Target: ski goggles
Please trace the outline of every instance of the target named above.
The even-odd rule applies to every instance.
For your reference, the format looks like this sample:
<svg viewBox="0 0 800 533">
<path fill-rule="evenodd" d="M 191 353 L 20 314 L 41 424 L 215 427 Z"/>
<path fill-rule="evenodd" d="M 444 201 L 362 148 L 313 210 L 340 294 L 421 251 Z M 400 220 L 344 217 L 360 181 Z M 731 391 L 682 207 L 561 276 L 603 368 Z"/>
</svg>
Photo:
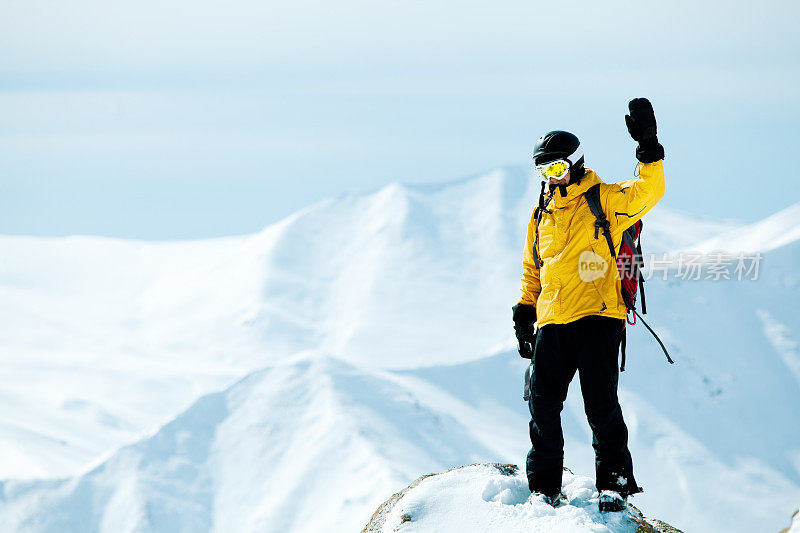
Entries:
<svg viewBox="0 0 800 533">
<path fill-rule="evenodd" d="M 561 159 L 554 161 L 538 165 L 536 165 L 536 169 L 542 177 L 546 180 L 551 178 L 555 179 L 559 179 L 563 178 L 570 168 L 570 163 L 566 160 Z"/>
</svg>

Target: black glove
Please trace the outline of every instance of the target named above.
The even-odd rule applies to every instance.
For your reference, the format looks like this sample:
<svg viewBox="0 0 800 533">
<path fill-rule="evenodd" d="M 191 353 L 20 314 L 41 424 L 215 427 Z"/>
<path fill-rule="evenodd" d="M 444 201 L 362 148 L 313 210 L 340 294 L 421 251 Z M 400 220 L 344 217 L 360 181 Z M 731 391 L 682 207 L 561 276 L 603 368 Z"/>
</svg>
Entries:
<svg viewBox="0 0 800 533">
<path fill-rule="evenodd" d="M 627 128 L 632 138 L 639 143 L 636 152 L 636 158 L 643 163 L 649 163 L 658 161 L 664 158 L 664 147 L 658 142 L 657 135 L 657 127 L 653 109 L 650 101 L 645 98 L 635 98 L 629 102 L 629 110 L 630 114 L 625 116 Z"/>
<path fill-rule="evenodd" d="M 532 359 L 535 346 L 537 332 L 536 321 L 537 319 L 535 306 L 524 304 L 517 304 L 512 308 L 515 333 L 518 341 L 518 349 L 520 356 L 526 359 Z"/>
</svg>

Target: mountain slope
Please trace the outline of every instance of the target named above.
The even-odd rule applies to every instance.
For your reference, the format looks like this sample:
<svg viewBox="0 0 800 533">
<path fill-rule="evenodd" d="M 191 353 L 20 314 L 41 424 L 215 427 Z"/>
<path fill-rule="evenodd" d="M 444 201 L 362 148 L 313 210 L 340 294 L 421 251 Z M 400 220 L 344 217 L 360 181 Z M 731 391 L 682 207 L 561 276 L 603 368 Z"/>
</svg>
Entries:
<svg viewBox="0 0 800 533">
<path fill-rule="evenodd" d="M 84 475 L 61 481 L 3 482 L 0 520 L 8 530 L 43 531 L 320 531 L 329 529 L 332 519 L 337 531 L 357 530 L 388 491 L 423 471 L 504 454 L 493 449 L 490 441 L 472 436 L 471 431 L 440 406 L 420 397 L 409 380 L 381 372 L 363 371 L 335 359 L 318 356 L 279 364 L 253 373 L 225 391 L 207 395 L 151 437 L 124 448 Z M 483 422 L 490 425 L 492 420 L 483 413 Z"/>
<path fill-rule="evenodd" d="M 708 252 L 719 250 L 732 250 L 750 252 L 765 252 L 792 244 L 800 239 L 800 204 L 799 202 L 745 228 L 733 229 L 698 243 L 694 248 L 699 251 Z"/>
</svg>

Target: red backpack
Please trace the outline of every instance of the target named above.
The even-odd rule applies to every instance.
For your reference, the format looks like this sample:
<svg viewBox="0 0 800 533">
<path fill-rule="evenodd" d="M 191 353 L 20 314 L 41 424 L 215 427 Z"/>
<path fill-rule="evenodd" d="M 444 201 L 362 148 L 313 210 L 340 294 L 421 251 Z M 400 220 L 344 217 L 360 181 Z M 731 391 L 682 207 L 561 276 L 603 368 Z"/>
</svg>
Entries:
<svg viewBox="0 0 800 533">
<path fill-rule="evenodd" d="M 621 285 L 621 294 L 628 313 L 633 317 L 633 321 L 627 320 L 628 324 L 635 325 L 638 317 L 658 342 L 670 364 L 674 363 L 661 340 L 639 314 L 636 309 L 637 292 L 641 294 L 642 314 L 646 314 L 646 306 L 644 290 L 644 280 L 642 272 L 644 265 L 641 246 L 641 235 L 643 224 L 641 220 L 637 221 L 623 232 L 619 251 L 614 250 L 610 229 L 610 224 L 602 208 L 600 200 L 600 184 L 596 184 L 588 189 L 584 195 L 591 211 L 596 218 L 594 235 L 595 239 L 599 238 L 599 233 L 601 229 L 608 245 L 612 257 L 616 259 Z M 621 361 L 620 372 L 625 370 L 626 331 L 624 329 L 621 344 Z"/>
</svg>

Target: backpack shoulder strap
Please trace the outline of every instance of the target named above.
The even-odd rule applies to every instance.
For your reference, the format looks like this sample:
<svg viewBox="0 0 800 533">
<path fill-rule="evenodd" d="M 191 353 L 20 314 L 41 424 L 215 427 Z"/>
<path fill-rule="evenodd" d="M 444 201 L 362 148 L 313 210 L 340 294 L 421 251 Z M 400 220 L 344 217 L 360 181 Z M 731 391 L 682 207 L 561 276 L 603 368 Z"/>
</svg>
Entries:
<svg viewBox="0 0 800 533">
<path fill-rule="evenodd" d="M 549 199 L 545 200 L 544 194 L 545 188 L 545 183 L 542 182 L 538 205 L 534 211 L 535 227 L 535 238 L 532 249 L 532 253 L 535 267 L 538 271 L 541 262 L 538 253 L 538 243 L 539 235 L 538 228 L 543 212 L 551 213 L 551 211 L 547 210 L 547 206 L 549 203 Z"/>
<path fill-rule="evenodd" d="M 607 218 L 605 213 L 602 208 L 600 198 L 600 184 L 598 183 L 589 188 L 584 194 L 589 207 L 596 219 L 595 224 L 595 239 L 598 239 L 599 230 L 602 229 L 612 257 L 616 258 L 616 254 L 611 236 L 610 227 L 610 223 Z"/>
</svg>

